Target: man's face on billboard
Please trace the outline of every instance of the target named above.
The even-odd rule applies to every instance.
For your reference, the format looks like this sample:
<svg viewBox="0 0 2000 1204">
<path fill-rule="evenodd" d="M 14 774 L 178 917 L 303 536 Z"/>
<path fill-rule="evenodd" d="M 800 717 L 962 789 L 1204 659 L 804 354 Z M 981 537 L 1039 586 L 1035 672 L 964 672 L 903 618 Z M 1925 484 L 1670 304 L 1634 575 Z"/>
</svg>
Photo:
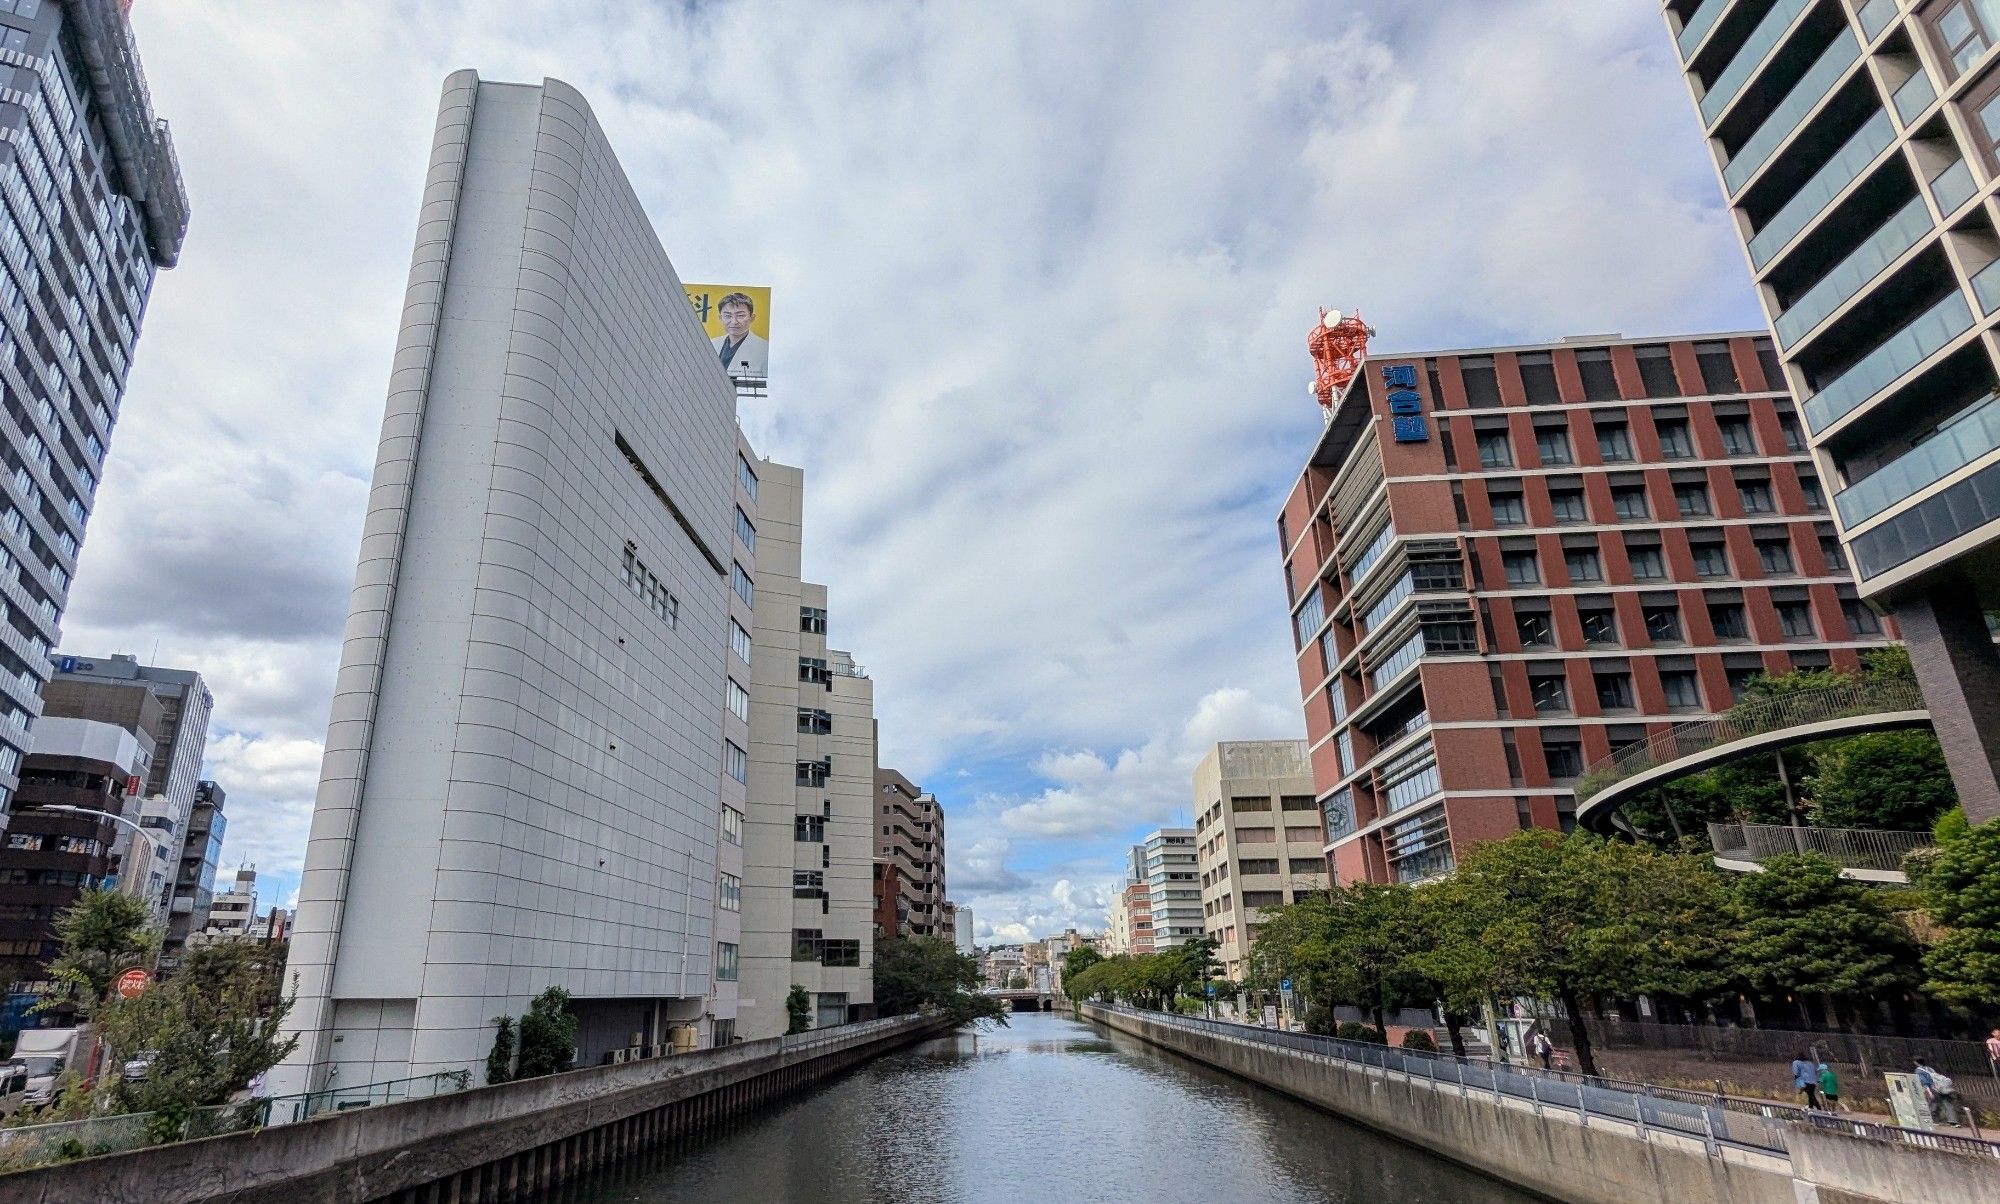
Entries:
<svg viewBox="0 0 2000 1204">
<path fill-rule="evenodd" d="M 728 337 L 732 340 L 740 339 L 749 333 L 753 317 L 751 308 L 739 302 L 732 302 L 721 306 L 719 313 Z"/>
</svg>

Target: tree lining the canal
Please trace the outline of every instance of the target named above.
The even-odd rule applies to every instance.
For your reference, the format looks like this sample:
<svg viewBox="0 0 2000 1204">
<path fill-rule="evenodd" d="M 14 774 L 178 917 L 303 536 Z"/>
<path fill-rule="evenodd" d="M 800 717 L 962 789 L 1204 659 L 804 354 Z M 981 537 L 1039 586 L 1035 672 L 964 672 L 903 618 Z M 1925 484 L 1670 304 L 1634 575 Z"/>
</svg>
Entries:
<svg viewBox="0 0 2000 1204">
<path fill-rule="evenodd" d="M 886 938 L 875 943 L 873 973 L 874 997 L 878 1015 L 885 1017 L 904 1015 L 930 1008 L 942 1012 L 959 1025 L 988 1019 L 1006 1025 L 1008 1011 L 999 999 L 978 992 L 982 979 L 975 957 L 958 952 L 953 941 L 947 937 Z"/>
<path fill-rule="evenodd" d="M 1203 1010 L 1210 985 L 1234 991 L 1236 985 L 1220 978 L 1215 957 L 1217 941 L 1205 936 L 1150 954 L 1123 954 L 1084 963 L 1081 971 L 1065 972 L 1064 991 L 1073 999 L 1114 999 L 1153 1009 L 1191 1013 Z"/>
</svg>

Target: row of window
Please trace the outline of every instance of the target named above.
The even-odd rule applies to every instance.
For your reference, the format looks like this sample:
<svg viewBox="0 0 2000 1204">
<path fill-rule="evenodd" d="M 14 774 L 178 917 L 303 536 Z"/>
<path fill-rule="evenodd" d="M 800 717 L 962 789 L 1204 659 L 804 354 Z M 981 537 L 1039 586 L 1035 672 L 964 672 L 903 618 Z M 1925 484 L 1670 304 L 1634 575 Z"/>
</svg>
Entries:
<svg viewBox="0 0 2000 1204">
<path fill-rule="evenodd" d="M 1577 348 L 1573 353 L 1581 385 L 1581 398 L 1562 395 L 1553 351 L 1524 351 L 1513 355 L 1522 397 L 1529 405 L 1552 405 L 1583 401 L 1662 399 L 1682 396 L 1739 394 L 1746 391 L 1727 341 L 1709 341 L 1693 344 L 1698 380 L 1696 388 L 1684 388 L 1674 367 L 1670 346 L 1662 344 L 1633 346 L 1631 350 L 1637 362 L 1639 396 L 1630 396 L 1619 387 L 1612 348 Z M 1468 405 L 1479 408 L 1503 405 L 1498 359 L 1490 354 L 1457 357 L 1457 369 Z M 1758 339 L 1753 346 L 1769 391 L 1783 388 L 1776 352 L 1768 340 Z M 1434 406 L 1443 404 L 1439 360 L 1424 361 Z"/>
<path fill-rule="evenodd" d="M 1720 417 L 1717 422 L 1725 456 L 1740 457 L 1804 453 L 1805 445 L 1797 420 L 1791 413 L 1781 413 L 1778 418 L 1784 441 L 1784 451 L 1760 451 L 1752 423 L 1747 416 Z M 1600 462 L 1627 463 L 1636 461 L 1628 420 L 1622 416 L 1595 416 L 1592 421 Z M 1565 466 L 1576 464 L 1567 421 L 1559 417 L 1535 422 L 1534 437 L 1540 466 Z M 1511 431 L 1506 426 L 1485 424 L 1498 420 L 1480 420 L 1474 431 L 1480 467 L 1489 470 L 1517 467 Z M 1663 460 L 1694 460 L 1697 455 L 1689 418 L 1655 418 L 1653 420 Z"/>
<path fill-rule="evenodd" d="M 671 628 L 677 626 L 679 600 L 654 573 L 637 556 L 635 543 L 628 541 L 624 545 L 621 563 L 621 582 L 650 610 Z"/>
<path fill-rule="evenodd" d="M 93 856 L 100 854 L 104 849 L 100 841 L 84 837 L 23 833 L 9 833 L 5 847 L 11 850 L 34 851 L 45 851 L 66 854 Z"/>
<path fill-rule="evenodd" d="M 1496 480 L 1488 484 L 1488 500 L 1495 526 L 1527 526 L 1530 518 L 1522 483 L 1515 480 Z M 1742 515 L 1776 514 L 1778 510 L 1768 475 L 1738 472 L 1733 481 Z M 1614 516 L 1608 522 L 1628 522 L 1654 519 L 1646 485 L 1635 483 L 1613 485 L 1610 490 Z M 1560 524 L 1578 524 L 1591 522 L 1584 488 L 1550 483 L 1548 494 L 1553 522 Z M 1679 481 L 1672 484 L 1675 513 L 1666 517 L 1689 519 L 1715 516 L 1709 487 L 1705 481 Z M 1798 479 L 1806 510 L 1824 512 L 1827 503 L 1816 475 L 1800 473 Z"/>
<path fill-rule="evenodd" d="M 1607 581 L 1598 536 L 1565 536 L 1561 555 L 1569 584 L 1595 584 Z M 1790 533 L 1782 529 L 1754 530 L 1751 541 L 1758 569 L 1764 577 L 1790 576 L 1799 573 Z M 1688 546 L 1697 578 L 1722 579 L 1749 575 L 1732 569 L 1729 542 L 1719 531 L 1688 536 Z M 1669 575 L 1659 534 L 1615 536 L 1607 533 L 1606 537 L 1620 539 L 1634 581 L 1665 581 Z M 1543 584 L 1540 548 L 1503 546 L 1499 555 L 1505 580 L 1512 587 Z M 1829 527 L 1821 528 L 1817 539 L 1829 574 L 1842 572 L 1846 566 L 1842 546 Z"/>
</svg>

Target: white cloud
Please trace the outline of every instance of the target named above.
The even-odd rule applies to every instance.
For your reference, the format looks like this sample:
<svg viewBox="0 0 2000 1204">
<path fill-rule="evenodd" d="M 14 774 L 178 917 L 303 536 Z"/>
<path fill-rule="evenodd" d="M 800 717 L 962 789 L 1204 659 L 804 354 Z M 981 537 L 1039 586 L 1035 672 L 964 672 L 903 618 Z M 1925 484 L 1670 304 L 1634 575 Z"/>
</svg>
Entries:
<svg viewBox="0 0 2000 1204">
<path fill-rule="evenodd" d="M 160 277 L 81 572 L 66 645 L 201 667 L 214 685 L 222 729 L 211 769 L 231 791 L 230 859 L 254 848 L 261 871 L 295 863 L 330 691 L 439 83 L 468 64 L 492 79 L 565 78 L 589 96 L 685 277 L 773 283 L 775 390 L 743 416 L 760 448 L 809 470 L 808 573 L 832 587 L 834 635 L 877 676 L 885 761 L 950 790 L 954 863 L 996 929 L 1101 905 L 1075 884 L 1116 878 L 1124 823 L 1165 821 L 1185 801 L 1187 756 L 1204 741 L 1297 731 L 1298 712 L 1271 519 L 1317 428 L 1302 338 L 1318 304 L 1360 306 L 1394 347 L 1454 346 L 1591 331 L 1681 331 L 1751 324 L 1756 309 L 1655 7 L 1552 0 L 1278 0 L 1247 21 L 1235 8 L 1126 3 L 629 5 L 573 0 L 332 7 L 181 0 L 134 9 L 158 109 L 173 121 L 195 212 L 182 267 Z"/>
</svg>

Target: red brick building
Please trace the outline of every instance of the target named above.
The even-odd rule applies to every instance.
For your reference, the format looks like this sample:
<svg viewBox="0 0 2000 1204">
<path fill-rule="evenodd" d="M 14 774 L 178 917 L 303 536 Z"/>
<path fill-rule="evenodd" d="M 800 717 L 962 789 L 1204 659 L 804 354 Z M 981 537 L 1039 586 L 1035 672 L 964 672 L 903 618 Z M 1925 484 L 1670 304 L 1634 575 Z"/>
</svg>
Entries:
<svg viewBox="0 0 2000 1204">
<path fill-rule="evenodd" d="M 1663 726 L 1724 711 L 1751 677 L 1800 667 L 1856 667 L 1861 651 L 1884 642 L 1883 623 L 1858 597 L 1767 336 L 1744 334 L 1665 340 L 1588 337 L 1542 345 L 1370 358 L 1335 407 L 1278 521 L 1315 782 L 1336 881 L 1412 881 L 1448 870 L 1464 847 L 1530 826 L 1567 829 L 1573 821 L 1573 781 L 1593 762 Z"/>
</svg>

